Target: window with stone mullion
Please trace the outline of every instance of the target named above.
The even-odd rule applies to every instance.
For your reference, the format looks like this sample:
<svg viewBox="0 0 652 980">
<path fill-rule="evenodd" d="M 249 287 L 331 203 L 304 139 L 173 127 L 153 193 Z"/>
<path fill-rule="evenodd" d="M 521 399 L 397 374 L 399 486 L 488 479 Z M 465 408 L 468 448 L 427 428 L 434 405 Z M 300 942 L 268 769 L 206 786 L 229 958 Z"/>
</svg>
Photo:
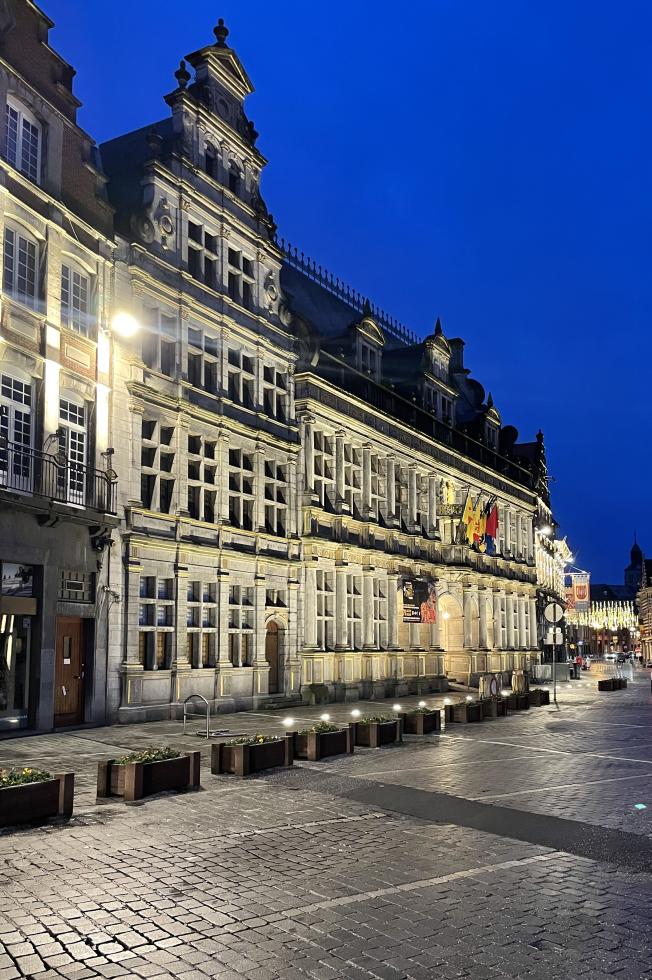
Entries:
<svg viewBox="0 0 652 980">
<path fill-rule="evenodd" d="M 141 502 L 146 509 L 163 513 L 171 513 L 175 480 L 174 475 L 175 449 L 174 427 L 163 424 L 154 419 L 143 417 L 141 443 Z"/>
<path fill-rule="evenodd" d="M 335 470 L 334 451 L 334 438 L 320 431 L 314 431 L 313 465 L 314 471 L 314 490 L 322 507 L 329 508 L 332 503 L 334 495 Z"/>
<path fill-rule="evenodd" d="M 188 435 L 187 471 L 188 479 L 188 511 L 191 518 L 209 523 L 215 523 L 218 516 L 216 511 L 217 491 L 217 444 L 216 440 L 206 438 L 200 435 Z"/>
<path fill-rule="evenodd" d="M 266 460 L 264 464 L 264 492 L 265 528 L 268 533 L 283 536 L 287 536 L 287 510 L 288 496 L 287 473 L 285 468 L 273 460 Z"/>
<path fill-rule="evenodd" d="M 190 664 L 195 668 L 214 667 L 216 662 L 217 624 L 217 589 L 216 584 L 203 581 L 190 581 L 187 588 L 187 612 L 188 658 Z"/>
<path fill-rule="evenodd" d="M 335 604 L 334 581 L 334 572 L 326 570 L 318 570 L 316 574 L 317 638 L 317 647 L 322 650 L 329 650 L 334 648 L 334 610 Z"/>
<path fill-rule="evenodd" d="M 388 615 L 386 582 L 381 578 L 374 578 L 373 587 L 374 621 L 374 642 L 377 649 L 387 649 L 387 617 Z"/>
<path fill-rule="evenodd" d="M 242 450 L 231 448 L 229 452 L 229 475 L 228 479 L 229 491 L 229 520 L 232 526 L 246 530 L 253 530 L 254 504 L 256 488 L 255 483 L 253 455 Z"/>
<path fill-rule="evenodd" d="M 230 585 L 229 590 L 228 636 L 229 642 L 229 656 L 233 667 L 241 667 L 250 665 L 253 661 L 254 649 L 254 617 L 253 588 L 236 585 Z"/>
<path fill-rule="evenodd" d="M 359 574 L 349 574 L 346 576 L 347 592 L 347 629 L 348 645 L 349 649 L 362 649 L 362 576 Z"/>
</svg>

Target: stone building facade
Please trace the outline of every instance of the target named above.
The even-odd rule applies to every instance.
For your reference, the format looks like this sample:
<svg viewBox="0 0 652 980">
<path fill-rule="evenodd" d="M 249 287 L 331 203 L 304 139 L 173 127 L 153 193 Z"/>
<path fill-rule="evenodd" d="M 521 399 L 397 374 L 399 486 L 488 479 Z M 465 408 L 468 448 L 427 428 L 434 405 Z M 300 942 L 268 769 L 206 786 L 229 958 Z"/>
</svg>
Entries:
<svg viewBox="0 0 652 980">
<path fill-rule="evenodd" d="M 42 649 L 33 661 L 39 708 L 19 722 L 45 728 L 54 724 L 177 718 L 186 697 L 201 695 L 215 711 L 445 689 L 450 679 L 472 682 L 485 670 L 507 675 L 540 659 L 541 521 L 552 522 L 542 437 L 524 444 L 464 363 L 464 341 L 444 335 L 441 323 L 422 341 L 280 240 L 259 188 L 265 161 L 243 104 L 254 88 L 219 21 L 214 42 L 189 55 L 176 71 L 164 118 L 96 148 L 76 126 L 71 70 L 43 42 L 51 22 L 28 0 L 12 0 L 13 23 L 0 21 L 0 53 L 8 115 L 2 154 L 5 274 L 3 294 L 3 435 L 14 447 L 13 471 L 2 443 L 5 474 L 52 470 L 56 492 L 40 496 L 1 479 L 1 560 L 31 570 L 42 592 L 28 599 Z M 57 676 L 54 648 L 70 668 L 70 639 L 56 619 L 76 620 L 87 670 L 76 678 L 76 714 L 55 711 L 56 688 L 68 693 L 73 671 Z M 29 303 L 13 255 L 34 271 Z M 5 141 L 19 131 L 30 174 Z M 22 49 L 15 39 L 26 24 L 33 35 Z M 20 244 L 27 228 L 35 247 Z"/>
<path fill-rule="evenodd" d="M 0 9 L 0 95 L 4 124 L 0 131 L 0 231 L 3 266 L 0 359 L 0 731 L 95 723 L 104 721 L 108 593 L 105 588 L 104 549 L 116 520 L 117 502 L 109 449 L 111 346 L 108 328 L 112 267 L 112 217 L 94 143 L 75 123 L 79 103 L 72 92 L 73 69 L 48 45 L 49 19 L 31 1 L 11 0 Z"/>
</svg>

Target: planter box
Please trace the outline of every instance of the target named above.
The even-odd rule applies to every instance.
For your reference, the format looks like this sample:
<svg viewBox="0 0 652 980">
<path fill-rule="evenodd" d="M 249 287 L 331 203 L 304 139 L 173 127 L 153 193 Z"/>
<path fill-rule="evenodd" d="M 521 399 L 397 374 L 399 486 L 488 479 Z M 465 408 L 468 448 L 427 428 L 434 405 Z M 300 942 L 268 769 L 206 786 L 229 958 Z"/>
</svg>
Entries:
<svg viewBox="0 0 652 980">
<path fill-rule="evenodd" d="M 314 732 L 304 735 L 296 733 L 294 737 L 294 757 L 315 761 L 328 757 L 346 753 L 352 754 L 354 750 L 354 732 L 348 727 L 335 732 L 328 732 L 322 733 Z"/>
<path fill-rule="evenodd" d="M 535 707 L 548 705 L 550 702 L 550 696 L 548 690 L 535 689 L 529 690 L 529 703 L 530 707 Z"/>
<path fill-rule="evenodd" d="M 515 693 L 515 692 L 507 696 L 508 706 L 509 710 L 517 711 L 528 710 L 530 705 L 529 697 L 529 693 Z"/>
<path fill-rule="evenodd" d="M 380 723 L 376 722 L 366 724 L 358 722 L 354 723 L 355 731 L 355 745 L 374 748 L 400 741 L 402 737 L 402 720 L 399 719 Z"/>
<path fill-rule="evenodd" d="M 496 700 L 496 708 L 498 717 L 507 717 L 509 709 L 508 699 L 505 697 L 498 697 Z"/>
<path fill-rule="evenodd" d="M 619 683 L 619 689 L 626 689 L 627 687 L 627 683 L 628 683 L 626 678 L 620 678 L 618 679 Z"/>
<path fill-rule="evenodd" d="M 620 688 L 616 686 L 618 679 L 614 678 L 605 678 L 598 680 L 598 691 L 613 691 Z"/>
<path fill-rule="evenodd" d="M 287 767 L 293 765 L 294 755 L 294 734 L 288 734 L 277 740 L 255 744 L 226 745 L 222 743 L 211 745 L 211 773 L 216 774 L 229 773 L 242 777 L 258 772 L 277 767 Z"/>
<path fill-rule="evenodd" d="M 73 810 L 74 788 L 74 773 L 56 775 L 50 780 L 8 787 L 0 790 L 0 826 L 11 826 L 23 823 L 42 822 L 54 817 L 70 817 Z"/>
<path fill-rule="evenodd" d="M 444 720 L 447 725 L 453 722 L 454 718 L 453 719 L 455 704 L 444 704 Z"/>
<path fill-rule="evenodd" d="M 404 734 L 410 734 L 423 736 L 441 730 L 441 715 L 439 710 L 427 713 L 421 712 L 407 712 L 401 714 Z"/>
<path fill-rule="evenodd" d="M 497 700 L 493 698 L 487 698 L 480 701 L 483 719 L 495 719 L 498 715 L 498 707 Z"/>
<path fill-rule="evenodd" d="M 453 714 L 452 721 L 456 723 L 474 723 L 483 721 L 483 711 L 481 702 L 462 702 L 453 706 Z"/>
<path fill-rule="evenodd" d="M 131 763 L 119 765 L 112 760 L 98 764 L 97 797 L 119 796 L 129 803 L 160 792 L 196 789 L 200 786 L 200 763 L 201 753 L 197 751 L 172 759 L 147 763 Z"/>
</svg>

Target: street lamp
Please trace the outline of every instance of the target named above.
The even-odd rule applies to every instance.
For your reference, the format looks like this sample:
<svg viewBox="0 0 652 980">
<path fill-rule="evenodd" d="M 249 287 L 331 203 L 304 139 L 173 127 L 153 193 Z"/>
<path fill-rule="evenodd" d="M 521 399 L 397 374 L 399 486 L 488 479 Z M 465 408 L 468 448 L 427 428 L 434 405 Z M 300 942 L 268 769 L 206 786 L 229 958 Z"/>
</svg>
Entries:
<svg viewBox="0 0 652 980">
<path fill-rule="evenodd" d="M 118 311 L 113 317 L 111 325 L 113 332 L 126 339 L 133 337 L 139 331 L 140 327 L 139 323 L 133 315 L 126 311 Z"/>
</svg>

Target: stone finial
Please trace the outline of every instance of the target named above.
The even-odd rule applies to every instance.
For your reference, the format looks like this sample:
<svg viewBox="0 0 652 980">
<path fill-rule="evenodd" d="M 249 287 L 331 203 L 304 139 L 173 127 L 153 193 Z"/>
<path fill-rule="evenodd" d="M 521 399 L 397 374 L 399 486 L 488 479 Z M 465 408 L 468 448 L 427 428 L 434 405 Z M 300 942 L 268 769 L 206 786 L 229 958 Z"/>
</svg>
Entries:
<svg viewBox="0 0 652 980">
<path fill-rule="evenodd" d="M 491 392 L 489 392 L 487 398 L 487 409 L 493 408 L 494 404 L 493 398 Z"/>
<path fill-rule="evenodd" d="M 435 336 L 440 336 L 444 333 L 443 332 L 441 324 L 440 319 L 438 316 L 436 321 L 435 328 Z"/>
<path fill-rule="evenodd" d="M 229 32 L 224 23 L 223 18 L 219 18 L 217 26 L 214 29 L 214 33 L 216 37 L 216 46 L 221 47 L 227 47 L 226 42 L 226 37 L 228 36 Z"/>
<path fill-rule="evenodd" d="M 363 315 L 367 316 L 371 316 L 372 312 L 371 306 L 368 298 L 365 298 L 363 305 Z"/>
<path fill-rule="evenodd" d="M 176 72 L 174 73 L 180 89 L 185 89 L 191 77 L 190 73 L 187 70 L 185 61 L 181 59 L 180 65 Z"/>
</svg>

